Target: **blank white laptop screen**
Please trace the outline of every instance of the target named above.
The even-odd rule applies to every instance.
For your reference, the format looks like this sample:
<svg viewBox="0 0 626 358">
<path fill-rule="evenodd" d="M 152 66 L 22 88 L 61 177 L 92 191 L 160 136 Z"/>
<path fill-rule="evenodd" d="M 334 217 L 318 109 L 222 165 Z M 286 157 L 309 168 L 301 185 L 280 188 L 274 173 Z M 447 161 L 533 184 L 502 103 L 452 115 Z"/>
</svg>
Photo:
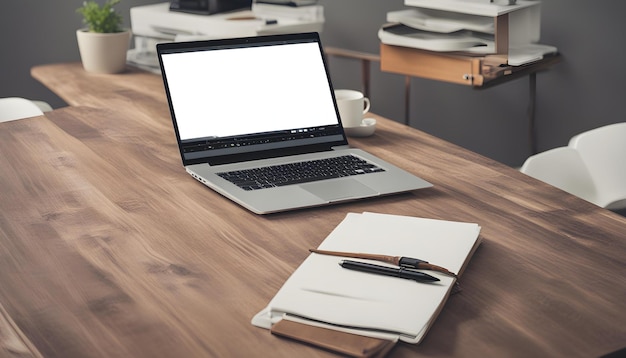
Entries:
<svg viewBox="0 0 626 358">
<path fill-rule="evenodd" d="M 225 137 L 339 124 L 318 44 L 309 42 L 274 46 L 264 46 L 202 51 L 171 53 L 161 56 L 167 74 L 167 81 L 181 141 L 200 138 Z"/>
</svg>

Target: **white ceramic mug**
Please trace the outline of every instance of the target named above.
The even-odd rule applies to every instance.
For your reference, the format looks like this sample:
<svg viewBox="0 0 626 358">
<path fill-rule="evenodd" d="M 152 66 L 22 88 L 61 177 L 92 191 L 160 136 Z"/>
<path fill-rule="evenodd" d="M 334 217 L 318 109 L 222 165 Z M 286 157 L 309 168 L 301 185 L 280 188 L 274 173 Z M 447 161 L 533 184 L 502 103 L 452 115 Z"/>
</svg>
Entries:
<svg viewBox="0 0 626 358">
<path fill-rule="evenodd" d="M 361 124 L 364 114 L 368 112 L 370 108 L 370 102 L 368 98 L 364 96 L 361 92 L 354 90 L 341 89 L 334 91 L 340 116 L 343 126 L 348 128 L 359 127 Z"/>
</svg>

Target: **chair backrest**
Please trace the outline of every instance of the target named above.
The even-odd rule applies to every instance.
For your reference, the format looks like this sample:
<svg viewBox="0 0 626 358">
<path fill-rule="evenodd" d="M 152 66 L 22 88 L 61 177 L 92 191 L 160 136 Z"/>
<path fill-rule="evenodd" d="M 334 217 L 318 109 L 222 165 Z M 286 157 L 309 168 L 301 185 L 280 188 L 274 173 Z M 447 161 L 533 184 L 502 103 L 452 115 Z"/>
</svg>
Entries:
<svg viewBox="0 0 626 358">
<path fill-rule="evenodd" d="M 43 111 L 33 102 L 27 99 L 16 97 L 9 97 L 7 98 L 0 98 L 0 122 L 2 122 L 24 118 L 32 117 L 42 115 Z"/>
<path fill-rule="evenodd" d="M 586 131 L 571 138 L 569 146 L 576 149 L 579 153 L 587 168 L 593 177 L 598 190 L 598 205 L 611 209 L 626 208 L 626 122 L 621 122 Z"/>
<path fill-rule="evenodd" d="M 523 165 L 520 171 L 528 175 L 552 185 L 579 197 L 598 205 L 597 201 L 598 199 L 596 187 L 593 179 L 585 164 L 576 149 L 568 147 L 560 147 L 539 153 L 528 158 Z"/>
</svg>

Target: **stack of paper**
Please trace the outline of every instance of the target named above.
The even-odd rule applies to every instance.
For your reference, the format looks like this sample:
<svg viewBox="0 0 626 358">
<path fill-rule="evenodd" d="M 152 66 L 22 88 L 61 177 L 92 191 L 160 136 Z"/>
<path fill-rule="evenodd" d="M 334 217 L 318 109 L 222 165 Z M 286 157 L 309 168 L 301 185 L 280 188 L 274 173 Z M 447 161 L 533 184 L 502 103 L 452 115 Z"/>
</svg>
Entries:
<svg viewBox="0 0 626 358">
<path fill-rule="evenodd" d="M 275 5 L 288 6 L 294 7 L 301 6 L 313 5 L 318 3 L 318 0 L 255 0 L 254 3 L 257 4 L 262 4 L 262 3 Z"/>
<path fill-rule="evenodd" d="M 263 18 L 268 18 L 289 19 L 301 21 L 324 21 L 324 17 L 323 6 L 314 4 L 299 6 L 288 6 L 256 2 L 252 4 L 252 10 L 256 16 Z"/>
<path fill-rule="evenodd" d="M 418 29 L 399 23 L 385 24 L 379 29 L 378 36 L 382 43 L 389 45 L 408 47 L 431 51 L 444 52 L 455 52 L 460 51 L 485 54 L 494 52 L 495 44 L 493 40 L 493 36 L 482 36 L 478 33 L 468 30 L 461 30 L 450 33 L 442 33 L 426 31 Z"/>
<path fill-rule="evenodd" d="M 390 45 L 410 47 L 432 51 L 444 52 L 457 51 L 484 53 L 494 53 L 494 22 L 492 18 L 467 14 L 415 8 L 406 10 L 387 12 L 387 19 L 388 23 L 379 29 L 378 36 L 382 43 Z"/>
<path fill-rule="evenodd" d="M 338 266 L 343 258 L 312 253 L 285 283 L 266 308 L 257 314 L 252 321 L 254 325 L 269 329 L 282 319 L 292 320 L 365 336 L 419 343 L 443 306 L 456 281 L 454 277 L 432 271 L 426 272 L 440 279 L 437 283 L 421 283 L 410 280 L 348 270 Z M 324 250 L 380 254 L 418 258 L 446 268 L 453 272 L 461 274 L 478 244 L 480 228 L 477 224 L 446 221 L 372 213 L 350 213 L 322 243 L 318 248 Z M 368 261 L 377 264 L 381 262 Z"/>
<path fill-rule="evenodd" d="M 456 31 L 467 30 L 477 31 L 488 34 L 494 34 L 494 22 L 492 18 L 483 16 L 479 16 L 468 14 L 416 8 L 389 12 L 387 12 L 387 21 L 393 23 L 400 23 L 413 28 L 431 32 L 442 33 L 451 33 Z"/>
</svg>

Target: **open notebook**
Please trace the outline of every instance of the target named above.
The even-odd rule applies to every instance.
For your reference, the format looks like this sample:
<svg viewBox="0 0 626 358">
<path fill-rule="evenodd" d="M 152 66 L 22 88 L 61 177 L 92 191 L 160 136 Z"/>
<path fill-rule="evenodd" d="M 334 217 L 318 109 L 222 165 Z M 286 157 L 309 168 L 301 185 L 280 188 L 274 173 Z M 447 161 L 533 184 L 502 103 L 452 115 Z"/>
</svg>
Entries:
<svg viewBox="0 0 626 358">
<path fill-rule="evenodd" d="M 377 275 L 344 269 L 338 265 L 344 258 L 312 253 L 289 278 L 268 305 L 252 319 L 252 324 L 268 329 L 281 320 L 285 319 L 365 336 L 416 343 L 420 342 L 434 321 L 458 279 L 435 271 L 426 271 L 441 280 L 436 283 L 420 283 L 405 279 Z M 445 267 L 460 276 L 480 241 L 480 226 L 476 224 L 372 213 L 350 213 L 329 235 L 318 248 L 324 250 L 369 253 L 414 257 Z"/>
</svg>

